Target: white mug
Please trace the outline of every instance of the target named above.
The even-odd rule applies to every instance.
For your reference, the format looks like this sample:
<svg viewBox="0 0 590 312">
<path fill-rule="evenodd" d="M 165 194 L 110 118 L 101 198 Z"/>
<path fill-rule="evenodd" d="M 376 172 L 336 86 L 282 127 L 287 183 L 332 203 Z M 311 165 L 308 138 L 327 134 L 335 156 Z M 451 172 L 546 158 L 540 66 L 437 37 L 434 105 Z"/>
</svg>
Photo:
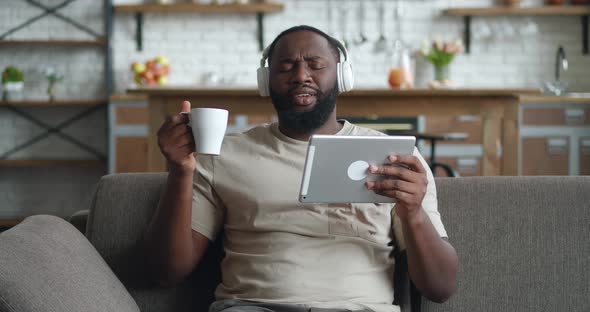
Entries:
<svg viewBox="0 0 590 312">
<path fill-rule="evenodd" d="M 189 117 L 189 124 L 192 129 L 195 142 L 195 152 L 199 154 L 218 155 L 221 153 L 221 148 L 227 127 L 228 117 L 228 111 L 224 109 L 210 108 L 193 108 L 190 113 L 182 112 Z"/>
</svg>

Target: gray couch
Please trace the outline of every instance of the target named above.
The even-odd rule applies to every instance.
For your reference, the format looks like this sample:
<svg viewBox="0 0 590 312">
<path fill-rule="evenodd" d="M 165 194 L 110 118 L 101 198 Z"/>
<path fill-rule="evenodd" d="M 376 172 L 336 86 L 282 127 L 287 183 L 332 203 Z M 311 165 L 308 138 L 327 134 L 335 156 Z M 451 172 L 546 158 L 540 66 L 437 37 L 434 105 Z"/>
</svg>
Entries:
<svg viewBox="0 0 590 312">
<path fill-rule="evenodd" d="M 421 311 L 590 311 L 590 177 L 481 177 L 477 178 L 437 178 L 440 209 L 452 243 L 460 256 L 460 268 L 457 294 L 448 303 L 436 304 L 422 299 Z M 218 263 L 222 252 L 219 242 L 215 243 L 203 263 L 183 285 L 172 289 L 157 288 L 147 280 L 141 248 L 141 236 L 157 204 L 165 179 L 165 174 L 121 174 L 102 177 L 93 201 L 86 231 L 87 240 L 70 224 L 55 217 L 37 216 L 29 218 L 15 228 L 0 234 L 0 311 L 205 311 L 219 276 Z"/>
</svg>

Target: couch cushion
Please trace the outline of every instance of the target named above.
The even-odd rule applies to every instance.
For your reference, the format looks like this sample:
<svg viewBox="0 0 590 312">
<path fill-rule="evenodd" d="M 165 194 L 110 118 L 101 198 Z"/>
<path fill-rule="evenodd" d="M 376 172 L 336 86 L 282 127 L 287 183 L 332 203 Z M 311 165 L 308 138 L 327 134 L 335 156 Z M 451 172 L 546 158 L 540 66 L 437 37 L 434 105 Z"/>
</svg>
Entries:
<svg viewBox="0 0 590 312">
<path fill-rule="evenodd" d="M 459 258 L 458 291 L 448 302 L 442 305 L 424 302 L 422 311 L 507 311 L 590 311 L 590 177 L 478 177 L 472 178 L 437 179 L 439 207 L 450 241 L 457 250 Z"/>
<path fill-rule="evenodd" d="M 102 311 L 136 312 L 140 310 L 134 300 L 97 252 L 81 233 L 73 226 L 60 218 L 40 215 L 25 219 L 22 223 L 0 235 L 0 311 L 17 311 L 21 312 L 38 311 L 78 311 L 95 312 Z"/>
</svg>

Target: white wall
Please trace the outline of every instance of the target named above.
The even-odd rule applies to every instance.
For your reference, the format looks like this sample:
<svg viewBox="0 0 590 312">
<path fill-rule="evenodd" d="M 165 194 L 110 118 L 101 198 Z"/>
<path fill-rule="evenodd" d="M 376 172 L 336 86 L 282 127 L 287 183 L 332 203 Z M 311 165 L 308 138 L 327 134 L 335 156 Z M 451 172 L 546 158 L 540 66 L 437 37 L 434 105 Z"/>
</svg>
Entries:
<svg viewBox="0 0 590 312">
<path fill-rule="evenodd" d="M 117 16 L 115 25 L 114 50 L 117 91 L 123 91 L 131 81 L 131 75 L 128 69 L 131 61 L 148 59 L 158 54 L 168 55 L 172 63 L 171 84 L 200 84 L 203 73 L 214 72 L 229 85 L 255 87 L 255 73 L 260 57 L 256 41 L 256 24 L 254 15 L 146 14 L 144 32 L 144 52 L 136 52 L 134 40 L 134 20 L 132 15 Z M 503 18 L 474 18 L 474 29 L 484 21 L 493 27 L 508 25 L 517 31 L 521 31 L 526 20 L 532 21 L 539 29 L 539 35 L 522 38 L 501 38 L 497 35 L 485 41 L 473 41 L 471 54 L 458 57 L 450 70 L 452 78 L 465 87 L 536 87 L 541 85 L 542 81 L 553 77 L 556 47 L 560 44 L 564 45 L 572 68 L 564 76 L 576 90 L 590 89 L 590 80 L 585 73 L 590 67 L 590 56 L 581 55 L 581 29 L 579 17 L 535 17 L 528 19 L 517 17 Z M 442 10 L 449 7 L 466 6 L 491 6 L 494 1 L 489 0 L 449 1 L 437 0 L 411 1 L 405 0 L 405 16 L 402 23 L 403 38 L 411 47 L 419 48 L 423 40 L 439 36 L 445 39 L 461 38 L 463 26 L 461 17 L 442 16 Z M 354 30 L 358 29 L 357 14 L 348 13 L 348 19 L 343 18 L 339 8 L 348 4 L 354 9 L 358 8 L 359 1 L 333 0 L 333 16 L 332 25 L 328 25 L 327 0 L 285 0 L 285 11 L 268 15 L 265 19 L 265 45 L 281 31 L 297 24 L 310 24 L 342 37 L 342 21 L 347 21 L 348 37 L 356 35 Z M 374 42 L 378 36 L 378 1 L 366 1 L 367 20 L 365 24 L 370 43 L 362 46 L 353 46 L 349 51 L 353 58 L 358 88 L 386 88 L 388 62 L 386 53 L 373 53 Z M 394 1 L 390 0 L 386 2 L 386 26 L 389 39 L 395 39 Z M 422 69 L 418 61 L 419 72 L 430 78 L 431 68 Z M 524 2 L 531 5 L 542 4 L 541 0 Z"/>
<path fill-rule="evenodd" d="M 256 23 L 254 15 L 145 14 L 143 52 L 135 50 L 135 21 L 132 14 L 115 15 L 113 46 L 116 92 L 123 92 L 131 82 L 130 64 L 134 61 L 143 61 L 161 54 L 170 58 L 172 69 L 170 83 L 200 85 L 203 74 L 215 72 L 226 86 L 254 87 L 256 70 L 260 56 L 256 39 Z M 495 36 L 484 42 L 473 40 L 471 55 L 458 56 L 451 70 L 451 77 L 464 87 L 538 87 L 543 80 L 552 79 L 557 45 L 564 45 L 570 61 L 570 70 L 563 76 L 575 90 L 590 90 L 590 56 L 581 56 L 581 34 L 580 19 L 576 17 L 534 17 L 530 19 L 539 27 L 539 35 L 522 38 L 499 38 Z M 48 169 L 9 169 L 0 167 L 0 217 L 43 211 L 66 215 L 78 209 L 87 208 L 88 196 L 96 179 L 102 174 L 101 170 L 68 168 Z M 21 47 L 0 46 L 0 68 L 13 64 L 25 69 L 26 81 L 25 96 L 30 99 L 43 99 L 46 86 L 41 70 L 49 64 L 66 74 L 66 80 L 57 87 L 57 98 L 100 98 L 104 95 L 103 58 L 100 48 L 44 47 L 39 46 Z M 403 22 L 404 39 L 410 46 L 418 48 L 423 40 L 438 36 L 447 39 L 460 38 L 463 26 L 461 18 L 442 16 L 441 11 L 448 7 L 493 5 L 493 0 L 405 0 L 406 12 Z M 265 36 L 267 45 L 281 30 L 299 24 L 309 24 L 341 36 L 338 6 L 348 3 L 356 9 L 358 1 L 333 0 L 334 18 L 330 26 L 327 22 L 327 0 L 283 0 L 285 11 L 265 17 Z M 377 15 L 378 1 L 365 0 L 368 18 L 365 25 L 371 44 L 350 49 L 356 73 L 356 83 L 359 88 L 386 88 L 387 55 L 372 53 L 373 42 L 378 37 Z M 42 129 L 0 107 L 0 153 L 39 133 Z M 90 38 L 86 35 L 53 16 L 41 20 L 13 35 L 8 39 Z M 101 150 L 106 150 L 106 113 L 99 111 L 83 121 L 71 126 L 67 132 Z M 87 153 L 52 135 L 50 140 L 39 143 L 15 156 L 23 158 L 65 157 L 72 158 L 90 157 Z M 78 0 L 62 12 L 99 32 L 103 30 L 102 1 Z M 0 33 L 41 12 L 21 0 L 1 0 L 0 5 Z M 51 124 L 55 124 L 80 110 L 75 108 L 27 108 L 26 110 Z M 393 21 L 394 1 L 388 0 L 386 6 L 387 33 L 390 39 L 394 38 L 395 30 Z M 512 17 L 508 18 L 485 18 L 492 25 L 509 24 L 519 30 L 525 19 Z M 355 15 L 351 13 L 346 21 L 350 36 L 358 26 Z M 418 62 L 419 71 L 426 79 L 432 75 L 429 67 L 419 66 L 424 62 Z M 525 1 L 525 5 L 540 5 L 542 0 Z M 59 0 L 43 0 L 46 5 L 58 5 Z M 474 28 L 483 19 L 475 18 Z"/>
</svg>

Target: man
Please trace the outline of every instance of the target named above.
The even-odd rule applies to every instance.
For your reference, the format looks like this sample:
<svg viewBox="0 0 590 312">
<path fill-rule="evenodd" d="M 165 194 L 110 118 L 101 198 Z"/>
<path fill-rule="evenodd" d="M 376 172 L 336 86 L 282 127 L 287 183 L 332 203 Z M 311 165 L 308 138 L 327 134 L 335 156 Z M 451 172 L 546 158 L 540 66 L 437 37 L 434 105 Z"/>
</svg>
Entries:
<svg viewBox="0 0 590 312">
<path fill-rule="evenodd" d="M 216 292 L 217 301 L 210 308 L 210 312 L 265 311 L 312 311 L 324 309 L 331 311 L 395 311 L 399 308 L 393 305 L 393 261 L 389 256 L 392 250 L 387 244 L 394 239 L 407 250 L 410 277 L 423 295 L 437 302 L 445 301 L 455 290 L 458 260 L 454 248 L 445 240 L 446 234 L 436 207 L 436 192 L 432 174 L 417 151 L 411 156 L 390 156 L 391 163 L 404 166 L 371 166 L 371 171 L 391 178 L 367 184 L 367 189 L 396 199 L 395 209 L 389 204 L 360 204 L 322 205 L 302 204 L 297 201 L 308 138 L 313 134 L 358 135 L 377 135 L 376 131 L 356 126 L 336 118 L 337 74 L 336 66 L 340 59 L 336 41 L 317 29 L 305 25 L 286 30 L 275 39 L 268 50 L 270 96 L 279 118 L 278 123 L 256 127 L 242 134 L 226 135 L 221 156 L 193 156 L 194 144 L 185 116 L 179 115 L 169 117 L 158 132 L 159 145 L 169 164 L 170 170 L 165 192 L 146 235 L 153 273 L 162 285 L 171 285 L 180 281 L 196 267 L 209 244 L 223 228 L 225 256 L 222 262 L 222 281 Z M 190 111 L 190 103 L 184 101 L 181 107 L 182 112 Z"/>
</svg>

